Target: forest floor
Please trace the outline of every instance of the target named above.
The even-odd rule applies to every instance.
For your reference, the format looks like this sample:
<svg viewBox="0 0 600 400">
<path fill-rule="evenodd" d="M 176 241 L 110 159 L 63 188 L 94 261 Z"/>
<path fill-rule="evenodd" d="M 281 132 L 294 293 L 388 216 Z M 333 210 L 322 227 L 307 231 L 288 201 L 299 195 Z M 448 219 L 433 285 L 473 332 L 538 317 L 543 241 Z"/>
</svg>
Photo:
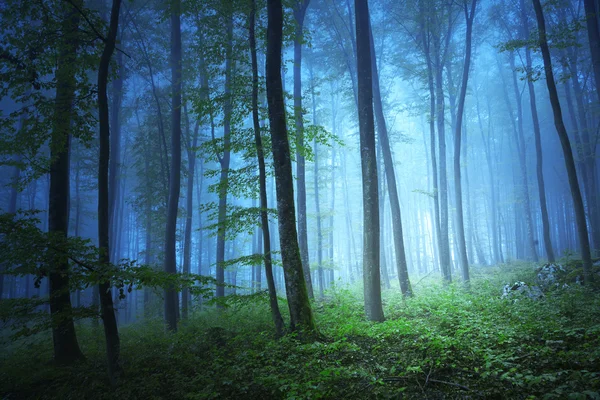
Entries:
<svg viewBox="0 0 600 400">
<path fill-rule="evenodd" d="M 202 312 L 183 322 L 177 334 L 165 334 L 161 320 L 156 319 L 123 327 L 121 331 L 123 375 L 115 389 L 110 388 L 106 374 L 102 330 L 81 323 L 78 333 L 87 360 L 70 368 L 51 365 L 51 339 L 48 334 L 0 344 L 0 397 L 7 400 L 18 399 L 338 399 L 600 399 L 600 293 L 576 285 L 548 292 L 541 300 L 500 298 L 504 284 L 517 281 L 534 282 L 536 269 L 530 264 L 513 264 L 490 268 L 473 268 L 472 290 L 468 293 L 458 285 L 443 287 L 438 278 L 428 277 L 414 285 L 416 297 L 404 301 L 396 288 L 384 292 L 385 323 L 371 323 L 365 320 L 359 286 L 329 291 L 325 300 L 314 304 L 315 316 L 324 340 L 312 343 L 301 343 L 290 335 L 275 341 L 266 296 L 237 297 L 225 311 Z M 288 307 L 281 301 L 282 312 Z"/>
</svg>

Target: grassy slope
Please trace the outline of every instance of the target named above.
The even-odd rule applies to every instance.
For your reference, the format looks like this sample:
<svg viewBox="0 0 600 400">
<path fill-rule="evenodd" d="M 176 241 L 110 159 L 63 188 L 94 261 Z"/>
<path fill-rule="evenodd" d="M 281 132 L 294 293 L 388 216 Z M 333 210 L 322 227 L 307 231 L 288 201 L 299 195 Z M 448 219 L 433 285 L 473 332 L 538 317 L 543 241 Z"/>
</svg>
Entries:
<svg viewBox="0 0 600 400">
<path fill-rule="evenodd" d="M 433 278 L 424 280 L 416 286 L 416 297 L 404 302 L 396 289 L 384 293 L 386 323 L 374 324 L 364 321 L 359 289 L 339 289 L 329 293 L 328 301 L 315 305 L 317 322 L 326 339 L 322 342 L 303 344 L 288 336 L 278 341 L 273 340 L 267 301 L 265 297 L 234 305 L 220 317 L 216 312 L 203 313 L 185 324 L 176 335 L 165 335 L 160 320 L 122 328 L 122 357 L 126 376 L 114 391 L 108 389 L 102 335 L 86 327 L 80 328 L 80 339 L 88 361 L 71 368 L 50 366 L 51 344 L 48 336 L 32 338 L 7 346 L 0 354 L 0 397 L 7 399 L 39 398 L 76 399 L 182 399 L 359 398 L 496 398 L 500 399 L 567 398 L 600 398 L 600 295 L 577 288 L 549 295 L 542 301 L 520 300 L 516 302 L 499 299 L 502 285 L 508 281 L 532 279 L 531 267 L 520 266 L 474 270 L 473 291 L 468 294 L 454 286 L 444 289 Z"/>
</svg>

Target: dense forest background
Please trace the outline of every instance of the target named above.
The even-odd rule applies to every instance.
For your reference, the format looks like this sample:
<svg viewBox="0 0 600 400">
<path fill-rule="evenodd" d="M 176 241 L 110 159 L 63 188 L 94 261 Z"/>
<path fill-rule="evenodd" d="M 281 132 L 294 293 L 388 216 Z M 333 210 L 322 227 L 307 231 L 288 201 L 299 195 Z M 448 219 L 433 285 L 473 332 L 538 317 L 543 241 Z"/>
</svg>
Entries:
<svg viewBox="0 0 600 400">
<path fill-rule="evenodd" d="M 600 10 L 597 0 L 479 0 L 438 1 L 430 0 L 169 0 L 3 0 L 0 21 L 0 312 L 1 322 L 0 393 L 6 398 L 102 398 L 117 394 L 130 398 L 453 398 L 600 398 L 598 295 L 600 236 L 598 145 L 600 125 Z"/>
</svg>

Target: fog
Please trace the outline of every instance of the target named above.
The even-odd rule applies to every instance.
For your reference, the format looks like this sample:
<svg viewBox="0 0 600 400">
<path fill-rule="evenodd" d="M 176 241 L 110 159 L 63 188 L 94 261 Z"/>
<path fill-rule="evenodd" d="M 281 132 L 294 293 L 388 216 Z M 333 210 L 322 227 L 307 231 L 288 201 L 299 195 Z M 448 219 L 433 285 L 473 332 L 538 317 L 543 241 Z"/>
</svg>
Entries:
<svg viewBox="0 0 600 400">
<path fill-rule="evenodd" d="M 66 347 L 54 349 L 56 358 L 78 358 L 72 320 L 101 314 L 105 324 L 115 315 L 114 330 L 148 318 L 164 318 L 171 331 L 191 315 L 222 307 L 241 296 L 269 291 L 275 326 L 283 327 L 276 296 L 287 298 L 291 330 L 311 331 L 310 301 L 327 299 L 332 288 L 362 286 L 367 320 L 383 320 L 380 291 L 393 290 L 411 298 L 414 284 L 426 277 L 470 286 L 470 272 L 522 260 L 538 265 L 564 258 L 582 259 L 582 282 L 593 279 L 591 268 L 600 247 L 597 148 L 599 128 L 600 56 L 597 3 L 588 0 L 543 2 L 537 15 L 530 0 L 425 1 L 356 0 L 283 1 L 283 35 L 278 39 L 276 1 L 102 1 L 6 0 L 1 3 L 0 203 L 3 213 L 1 299 L 34 299 L 33 308 L 43 314 L 67 312 L 69 324 L 53 328 Z M 543 43 L 550 51 L 544 60 Z M 258 169 L 263 156 L 265 171 Z"/>
</svg>

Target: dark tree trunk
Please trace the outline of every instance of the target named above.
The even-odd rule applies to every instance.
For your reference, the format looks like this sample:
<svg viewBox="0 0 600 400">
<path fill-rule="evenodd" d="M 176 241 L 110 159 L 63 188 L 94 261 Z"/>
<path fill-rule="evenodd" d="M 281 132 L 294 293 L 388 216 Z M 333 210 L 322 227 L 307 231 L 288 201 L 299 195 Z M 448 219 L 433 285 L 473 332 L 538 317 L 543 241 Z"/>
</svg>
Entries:
<svg viewBox="0 0 600 400">
<path fill-rule="evenodd" d="M 298 217 L 298 237 L 305 280 L 308 293 L 310 298 L 314 298 L 314 294 L 310 270 L 308 243 L 307 218 L 306 189 L 306 175 L 305 158 L 303 154 L 304 140 L 304 131 L 302 101 L 302 55 L 303 27 L 306 10 L 310 0 L 301 0 L 296 3 L 294 10 L 294 15 L 296 23 L 296 28 L 294 40 L 294 62 L 293 66 L 294 82 L 294 112 L 296 128 L 296 139 L 297 143 L 296 160 L 297 195 Z"/>
<path fill-rule="evenodd" d="M 542 222 L 543 237 L 546 254 L 549 262 L 553 263 L 555 259 L 550 236 L 550 228 L 547 207 L 544 178 L 543 173 L 543 156 L 540 129 L 536 101 L 535 90 L 532 78 L 532 61 L 530 48 L 525 45 L 525 50 L 528 88 L 533 127 L 535 139 L 536 159 L 536 170 Z M 521 16 L 521 20 L 524 40 L 528 39 L 530 35 L 529 28 L 529 22 L 524 0 L 520 0 Z"/>
<path fill-rule="evenodd" d="M 412 296 L 412 291 L 408 274 L 405 248 L 404 243 L 401 213 L 396 179 L 392 156 L 391 147 L 386 124 L 381 96 L 375 50 L 371 27 L 369 22 L 368 32 L 370 44 L 371 58 L 370 62 L 372 71 L 373 97 L 375 116 L 377 123 L 377 130 L 381 146 L 385 169 L 385 174 L 388 187 L 388 193 L 392 217 L 392 223 L 396 261 L 396 265 L 401 291 L 404 296 Z"/>
<path fill-rule="evenodd" d="M 358 110 L 360 134 L 360 146 L 362 177 L 363 205 L 363 274 L 365 311 L 368 319 L 372 321 L 383 321 L 384 317 L 381 299 L 380 274 L 380 237 L 377 170 L 376 159 L 376 147 L 373 108 L 373 93 L 369 26 L 370 28 L 368 0 L 355 0 L 356 39 L 357 43 L 358 106 Z"/>
<path fill-rule="evenodd" d="M 560 140 L 563 151 L 567 173 L 573 201 L 573 206 L 576 218 L 577 226 L 577 231 L 580 243 L 580 248 L 583 265 L 584 280 L 587 284 L 593 282 L 592 265 L 588 233 L 583 202 L 577 176 L 573 154 L 571 147 L 569 138 L 563 121 L 561 108 L 552 70 L 552 62 L 546 36 L 545 22 L 542 7 L 539 0 L 532 0 L 536 15 L 539 34 L 539 42 L 543 58 L 545 75 L 550 99 L 554 116 L 554 121 Z"/>
<path fill-rule="evenodd" d="M 100 281 L 98 288 L 105 335 L 109 377 L 112 385 L 115 385 L 121 370 L 119 363 L 120 349 L 120 341 L 111 290 L 112 287 L 109 274 L 111 270 L 110 263 L 110 235 L 109 228 L 111 215 L 114 215 L 114 192 L 117 186 L 112 187 L 113 200 L 110 204 L 109 183 L 110 141 L 109 110 L 108 105 L 107 86 L 110 61 L 115 48 L 121 0 L 113 0 L 112 5 L 109 30 L 100 62 L 98 77 L 99 136 L 100 149 L 99 154 L 98 191 L 98 235 L 100 256 L 99 260 L 102 268 L 104 269 L 105 279 Z M 112 107 L 117 107 L 116 102 Z"/>
<path fill-rule="evenodd" d="M 225 66 L 225 88 L 223 134 L 223 156 L 219 157 L 219 161 L 221 169 L 219 185 L 218 224 L 216 263 L 216 277 L 217 281 L 216 298 L 224 297 L 225 293 L 224 287 L 225 279 L 224 269 L 225 253 L 226 229 L 227 202 L 228 190 L 228 181 L 231 155 L 230 150 L 231 137 L 232 97 L 231 89 L 233 62 L 233 16 L 228 16 L 227 27 L 227 44 Z"/>
<path fill-rule="evenodd" d="M 181 81 L 182 77 L 181 54 L 181 0 L 172 0 L 170 9 L 171 21 L 171 81 L 172 99 L 171 146 L 172 150 L 171 161 L 167 215 L 164 256 L 164 271 L 171 274 L 177 273 L 176 256 L 176 235 L 178 207 L 180 192 L 181 158 Z M 165 318 L 168 330 L 176 332 L 179 316 L 179 297 L 176 288 L 170 287 L 165 289 Z"/>
<path fill-rule="evenodd" d="M 591 56 L 594 76 L 594 80 L 599 103 L 600 101 L 600 30 L 598 20 L 600 10 L 597 0 L 583 0 L 586 17 L 586 22 Z"/>
<path fill-rule="evenodd" d="M 466 2 L 464 5 L 464 10 L 466 22 L 466 40 L 465 59 L 464 63 L 461 87 L 458 102 L 458 107 L 456 117 L 456 127 L 454 149 L 454 167 L 456 219 L 456 235 L 458 250 L 459 265 L 462 273 L 462 280 L 468 284 L 470 280 L 465 238 L 462 196 L 461 169 L 460 165 L 462 124 L 469 72 L 471 61 L 472 31 L 473 21 L 475 14 L 476 0 L 472 0 L 470 11 L 468 10 Z"/>
<path fill-rule="evenodd" d="M 281 74 L 281 65 L 283 26 L 283 10 L 281 0 L 268 0 L 267 4 L 268 16 L 267 39 L 266 74 L 267 97 L 276 183 L 278 218 L 281 254 L 284 269 L 286 289 L 292 331 L 298 331 L 302 337 L 308 338 L 316 335 L 316 328 L 306 287 L 298 243 L 295 220 L 294 194 L 290 152 L 287 131 Z"/>
<path fill-rule="evenodd" d="M 74 5 L 66 5 L 64 18 L 61 25 L 62 37 L 55 79 L 57 83 L 50 147 L 51 151 L 50 181 L 49 200 L 48 231 L 67 241 L 69 210 L 69 167 L 70 129 L 76 86 L 76 77 L 77 53 L 79 44 L 78 35 L 78 30 L 80 15 L 77 9 L 83 7 L 83 0 L 74 0 Z M 69 364 L 84 358 L 77 340 L 72 313 L 72 308 L 69 289 L 70 285 L 69 262 L 60 256 L 50 262 L 52 267 L 49 276 L 50 307 L 54 350 L 54 360 L 59 363 Z"/>
<path fill-rule="evenodd" d="M 251 0 L 251 9 L 249 19 L 249 38 L 251 54 L 252 72 L 252 110 L 255 144 L 257 152 L 257 158 L 259 170 L 260 207 L 261 227 L 264 238 L 263 243 L 264 258 L 270 305 L 272 318 L 275 326 L 276 334 L 278 337 L 282 335 L 284 330 L 284 323 L 278 306 L 276 290 L 273 275 L 270 234 L 268 216 L 267 211 L 268 207 L 266 181 L 266 170 L 259 117 L 258 98 L 258 91 L 259 87 L 258 78 L 258 67 L 255 34 L 255 26 L 256 0 Z M 258 269 L 258 274 L 261 274 L 260 265 Z"/>
<path fill-rule="evenodd" d="M 186 122 L 188 170 L 186 193 L 186 215 L 184 237 L 183 274 L 191 274 L 191 244 L 193 213 L 193 187 L 195 170 L 196 156 L 196 148 L 198 143 L 199 125 L 197 120 L 194 129 L 193 138 L 190 134 L 190 123 L 186 105 L 184 109 Z M 189 314 L 190 294 L 189 288 L 185 287 L 182 291 L 182 318 L 187 319 Z"/>
</svg>

